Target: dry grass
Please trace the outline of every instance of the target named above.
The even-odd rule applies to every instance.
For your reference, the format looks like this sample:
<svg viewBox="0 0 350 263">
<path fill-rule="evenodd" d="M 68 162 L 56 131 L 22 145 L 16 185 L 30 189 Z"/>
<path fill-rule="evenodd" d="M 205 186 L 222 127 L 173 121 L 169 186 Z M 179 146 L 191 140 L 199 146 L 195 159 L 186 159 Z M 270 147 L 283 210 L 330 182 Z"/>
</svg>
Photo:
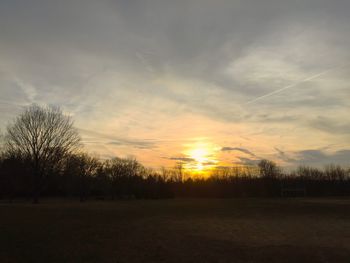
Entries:
<svg viewBox="0 0 350 263">
<path fill-rule="evenodd" d="M 0 204 L 0 262 L 171 262 L 345 262 L 350 262 L 350 199 L 291 199 L 287 200 L 269 199 L 198 199 L 194 200 L 176 199 L 174 200 L 102 202 L 94 202 L 82 204 L 75 202 L 48 202 L 37 205 L 25 204 Z"/>
</svg>

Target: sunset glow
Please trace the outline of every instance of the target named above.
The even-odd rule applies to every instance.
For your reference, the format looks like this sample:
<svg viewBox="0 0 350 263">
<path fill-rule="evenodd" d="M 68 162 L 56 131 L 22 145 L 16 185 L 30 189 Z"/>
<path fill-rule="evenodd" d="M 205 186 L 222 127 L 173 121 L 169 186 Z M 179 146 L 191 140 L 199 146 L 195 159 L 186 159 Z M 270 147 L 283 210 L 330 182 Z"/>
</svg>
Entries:
<svg viewBox="0 0 350 263">
<path fill-rule="evenodd" d="M 184 146 L 188 148 L 184 151 L 184 155 L 188 157 L 187 161 L 185 164 L 184 168 L 191 173 L 197 174 L 202 173 L 206 174 L 215 167 L 218 162 L 216 158 L 217 153 L 219 148 L 215 146 L 211 143 L 205 142 L 198 142 Z"/>
<path fill-rule="evenodd" d="M 261 159 L 269 159 L 289 169 L 305 164 L 318 167 L 331 163 L 347 165 L 350 157 L 350 129 L 349 122 L 350 94 L 348 14 L 346 6 L 338 9 L 330 2 L 319 8 L 311 8 L 320 2 L 311 0 L 312 4 L 301 1 L 293 8 L 293 3 L 274 1 L 272 5 L 257 0 L 254 5 L 240 1 L 223 1 L 219 4 L 211 1 L 192 1 L 184 3 L 152 0 L 148 1 L 94 1 L 70 3 L 43 3 L 37 8 L 29 8 L 30 4 L 22 4 L 10 1 L 1 7 L 0 24 L 1 37 L 0 50 L 0 134 L 6 130 L 6 125 L 27 106 L 33 104 L 58 106 L 73 119 L 82 137 L 84 150 L 103 159 L 133 156 L 149 169 L 174 168 L 180 161 L 189 172 L 203 172 L 219 167 L 254 165 Z"/>
<path fill-rule="evenodd" d="M 201 171 L 204 169 L 203 163 L 208 162 L 208 150 L 203 148 L 197 148 L 189 151 L 189 155 L 195 162 L 194 166 L 196 170 Z"/>
<path fill-rule="evenodd" d="M 0 262 L 130 263 L 221 262 L 281 263 L 286 262 L 350 262 L 350 0 L 16 0 L 0 0 L 0 216 Z"/>
</svg>

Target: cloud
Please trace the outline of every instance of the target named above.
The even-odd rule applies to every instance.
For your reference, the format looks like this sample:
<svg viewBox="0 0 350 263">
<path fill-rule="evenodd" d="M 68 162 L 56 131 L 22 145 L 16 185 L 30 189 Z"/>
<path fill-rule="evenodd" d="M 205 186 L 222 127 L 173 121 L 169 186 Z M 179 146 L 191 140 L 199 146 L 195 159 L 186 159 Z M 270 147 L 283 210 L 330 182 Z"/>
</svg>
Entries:
<svg viewBox="0 0 350 263">
<path fill-rule="evenodd" d="M 217 164 L 217 162 L 215 161 L 209 161 L 201 163 L 202 165 L 207 166 L 212 166 Z"/>
<path fill-rule="evenodd" d="M 147 154 L 139 153 L 138 157 L 156 163 L 155 159 L 166 161 L 161 156 L 181 154 L 184 140 L 200 136 L 210 137 L 217 145 L 239 145 L 243 142 L 249 148 L 254 146 L 254 152 L 238 147 L 223 147 L 223 151 L 236 151 L 249 157 L 262 156 L 271 149 L 271 145 L 292 145 L 297 149 L 310 149 L 317 146 L 322 147 L 325 142 L 347 147 L 349 128 L 348 122 L 350 67 L 346 66 L 311 79 L 327 69 L 348 63 L 350 56 L 349 16 L 350 2 L 341 0 L 330 1 L 324 0 L 288 1 L 271 0 L 257 1 L 204 0 L 172 1 L 152 0 L 148 1 L 64 0 L 58 2 L 34 0 L 20 1 L 3 0 L 0 4 L 0 94 L 0 129 L 4 130 L 5 124 L 21 111 L 22 107 L 31 103 L 59 105 L 74 117 L 77 127 L 99 133 L 92 134 L 82 131 L 83 139 L 96 150 L 100 141 L 100 152 L 110 152 L 120 148 L 135 155 L 137 149 L 148 150 Z M 293 158 L 287 154 L 277 153 L 280 159 Z"/>
<path fill-rule="evenodd" d="M 321 150 L 306 150 L 300 151 L 296 153 L 297 157 L 296 163 L 308 165 L 321 166 L 325 164 L 336 164 L 348 166 L 350 165 L 350 150 L 348 149 L 342 149 L 344 150 L 340 150 L 333 152 L 328 153 Z"/>
<path fill-rule="evenodd" d="M 269 97 L 279 93 L 288 89 L 290 89 L 296 87 L 301 84 L 305 82 L 310 81 L 335 70 L 341 67 L 337 66 L 337 67 L 333 67 L 316 74 L 308 77 L 292 84 L 286 86 L 278 89 L 271 92 L 255 98 L 245 103 L 245 105 L 257 102 L 258 101 Z"/>
<path fill-rule="evenodd" d="M 113 141 L 109 142 L 109 144 L 121 146 L 131 146 L 140 149 L 151 149 L 155 147 L 156 147 L 154 143 L 153 142 L 137 140 L 130 140 L 122 139 L 118 141 Z"/>
<path fill-rule="evenodd" d="M 122 146 L 129 146 L 134 147 L 140 149 L 152 149 L 156 147 L 157 147 L 157 143 L 153 140 L 146 140 L 134 139 L 119 137 L 98 132 L 96 132 L 84 129 L 79 129 L 83 136 L 83 142 L 86 143 L 86 142 L 91 143 L 96 143 L 113 145 Z M 99 140 L 95 141 L 97 140 L 95 139 L 101 139 Z M 91 138 L 93 138 L 92 142 Z M 103 141 L 100 140 L 102 139 Z"/>
<path fill-rule="evenodd" d="M 337 120 L 333 118 L 330 118 L 322 116 L 318 116 L 317 118 L 310 121 L 309 123 L 312 128 L 328 133 L 333 134 L 343 134 L 350 135 L 350 123 L 345 120 L 346 119 Z"/>
<path fill-rule="evenodd" d="M 238 157 L 236 158 L 240 161 L 236 162 L 238 161 L 233 162 L 233 164 L 238 165 L 250 166 L 254 166 L 259 165 L 257 164 L 261 161 L 260 159 L 256 159 L 244 157 Z"/>
<path fill-rule="evenodd" d="M 196 160 L 192 158 L 186 157 L 170 157 L 166 159 L 172 160 L 184 162 L 188 163 L 193 162 L 197 161 Z"/>
<path fill-rule="evenodd" d="M 251 156 L 256 156 L 256 155 L 247 149 L 238 147 L 223 147 L 222 146 L 221 151 L 237 151 L 247 154 Z"/>
<path fill-rule="evenodd" d="M 296 159 L 292 158 L 289 156 L 283 151 L 276 147 L 273 148 L 277 151 L 278 155 L 278 158 L 281 159 L 286 162 L 294 162 L 295 160 Z"/>
</svg>

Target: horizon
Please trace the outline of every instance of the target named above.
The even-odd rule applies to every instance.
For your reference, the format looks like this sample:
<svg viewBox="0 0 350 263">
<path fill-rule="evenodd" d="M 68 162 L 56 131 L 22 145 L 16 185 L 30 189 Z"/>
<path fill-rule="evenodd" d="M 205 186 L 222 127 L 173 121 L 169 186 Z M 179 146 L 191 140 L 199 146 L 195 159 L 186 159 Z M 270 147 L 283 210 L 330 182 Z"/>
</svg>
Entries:
<svg viewBox="0 0 350 263">
<path fill-rule="evenodd" d="M 215 4 L 210 1 L 98 1 L 63 1 L 53 3 L 31 0 L 27 1 L 4 1 L 0 3 L 0 131 L 5 132 L 7 124 L 31 104 L 59 106 L 65 114 L 72 116 L 86 150 L 103 158 L 133 156 L 145 166 L 154 168 L 173 167 L 180 161 L 188 171 L 203 172 L 222 166 L 256 165 L 261 159 L 270 159 L 287 170 L 301 165 L 321 167 L 332 163 L 350 167 L 350 66 L 349 37 L 350 21 L 348 14 L 350 2 L 309 0 L 291 3 L 272 0 L 258 1 L 220 1 Z"/>
</svg>

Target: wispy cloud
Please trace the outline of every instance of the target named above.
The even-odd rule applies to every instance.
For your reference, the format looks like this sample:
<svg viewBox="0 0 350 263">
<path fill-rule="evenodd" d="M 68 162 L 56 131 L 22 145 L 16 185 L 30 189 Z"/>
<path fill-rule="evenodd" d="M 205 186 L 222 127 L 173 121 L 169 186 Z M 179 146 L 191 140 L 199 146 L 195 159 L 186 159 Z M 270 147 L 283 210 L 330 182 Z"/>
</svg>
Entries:
<svg viewBox="0 0 350 263">
<path fill-rule="evenodd" d="M 163 157 L 181 158 L 185 148 L 196 138 L 209 138 L 212 144 L 219 145 L 217 152 L 227 162 L 232 163 L 231 152 L 242 158 L 250 158 L 254 162 L 263 156 L 287 162 L 288 158 L 309 160 L 306 154 L 296 158 L 297 152 L 309 149 L 319 149 L 329 144 L 335 144 L 333 151 L 350 148 L 348 124 L 350 69 L 348 65 L 350 40 L 348 32 L 350 1 L 307 0 L 298 2 L 269 0 L 261 1 L 202 1 L 130 1 L 86 0 L 50 2 L 27 1 L 0 1 L 0 32 L 2 32 L 0 46 L 0 129 L 4 130 L 6 124 L 26 106 L 34 102 L 43 105 L 58 105 L 73 117 L 88 149 L 103 155 L 134 155 L 147 165 L 170 165 L 180 160 Z M 274 149 L 275 144 L 284 152 Z"/>
<path fill-rule="evenodd" d="M 239 161 L 234 161 L 233 164 L 238 165 L 251 166 L 255 166 L 261 161 L 260 159 L 256 159 L 244 157 L 237 157 Z"/>
<path fill-rule="evenodd" d="M 273 148 L 277 151 L 278 155 L 278 158 L 281 159 L 286 162 L 292 162 L 296 161 L 295 159 L 289 156 L 284 152 L 286 151 L 283 151 L 280 149 L 276 147 Z"/>
<path fill-rule="evenodd" d="M 252 152 L 247 149 L 239 147 L 223 147 L 222 146 L 221 151 L 236 151 L 244 153 L 255 157 L 256 155 Z"/>
<path fill-rule="evenodd" d="M 170 157 L 166 159 L 177 161 L 190 163 L 191 162 L 195 162 L 195 159 L 188 157 Z"/>
<path fill-rule="evenodd" d="M 142 149 L 151 149 L 157 147 L 157 142 L 153 140 L 149 140 L 149 139 L 142 140 L 138 138 L 137 139 L 125 138 L 112 135 L 110 135 L 102 133 L 84 129 L 79 129 L 83 136 L 87 136 L 91 137 L 94 139 L 101 139 L 94 142 L 103 143 L 101 140 L 102 138 L 106 144 L 121 146 L 128 146 L 137 148 Z M 84 137 L 83 137 L 83 141 L 84 141 Z M 91 142 L 91 140 L 88 141 Z"/>
<path fill-rule="evenodd" d="M 293 88 L 305 82 L 307 82 L 322 76 L 328 73 L 344 67 L 345 66 L 335 66 L 337 67 L 333 67 L 314 75 L 308 77 L 302 80 L 292 84 L 286 86 L 269 93 L 266 94 L 255 98 L 243 104 L 244 105 L 248 105 L 254 103 L 258 101 L 269 97 L 279 93 L 288 89 Z"/>
<path fill-rule="evenodd" d="M 318 130 L 333 134 L 340 134 L 349 135 L 350 137 L 350 123 L 345 121 L 344 119 L 340 120 L 334 120 L 334 119 L 322 116 L 318 116 L 318 117 L 310 121 L 310 126 Z"/>
</svg>

